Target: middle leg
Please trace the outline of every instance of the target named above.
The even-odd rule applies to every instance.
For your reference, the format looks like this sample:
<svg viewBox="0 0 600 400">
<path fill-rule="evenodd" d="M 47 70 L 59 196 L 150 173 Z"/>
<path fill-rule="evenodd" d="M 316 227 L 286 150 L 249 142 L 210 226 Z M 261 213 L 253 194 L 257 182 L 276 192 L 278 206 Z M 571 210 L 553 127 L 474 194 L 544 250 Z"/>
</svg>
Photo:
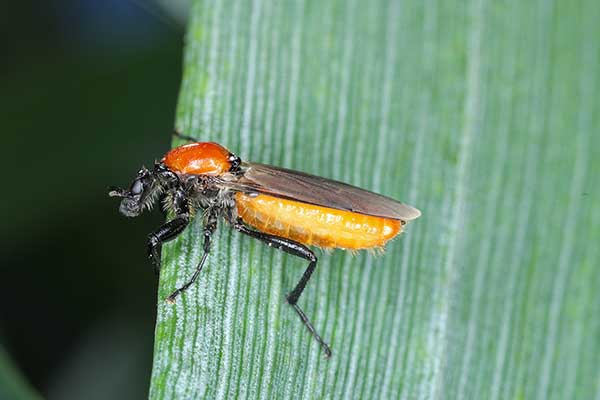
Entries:
<svg viewBox="0 0 600 400">
<path fill-rule="evenodd" d="M 173 131 L 173 136 L 177 137 L 179 138 L 193 143 L 198 141 L 197 139 L 187 135 L 182 134 L 179 130 L 175 129 Z"/>
<path fill-rule="evenodd" d="M 204 228 L 203 234 L 204 238 L 203 247 L 203 254 L 201 259 L 197 266 L 195 271 L 190 279 L 182 286 L 174 291 L 172 294 L 167 297 L 166 301 L 172 304 L 174 303 L 177 296 L 178 296 L 186 290 L 195 282 L 199 275 L 207 258 L 210 251 L 210 247 L 211 241 L 212 236 L 216 230 L 217 226 L 217 218 L 215 214 L 209 212 Z"/>
</svg>

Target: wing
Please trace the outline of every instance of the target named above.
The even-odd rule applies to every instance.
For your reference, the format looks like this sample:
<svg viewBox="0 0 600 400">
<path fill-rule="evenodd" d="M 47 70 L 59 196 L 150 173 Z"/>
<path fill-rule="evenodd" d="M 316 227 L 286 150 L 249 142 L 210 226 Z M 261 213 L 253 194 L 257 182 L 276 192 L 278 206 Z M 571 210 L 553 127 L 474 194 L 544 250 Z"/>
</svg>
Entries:
<svg viewBox="0 0 600 400">
<path fill-rule="evenodd" d="M 326 207 L 386 218 L 408 221 L 418 218 L 421 214 L 419 210 L 390 198 L 340 182 L 292 170 L 267 165 L 251 163 L 244 163 L 243 167 L 245 171 L 242 177 L 235 181 L 226 182 L 226 186 L 234 190 L 248 192 L 257 192 Z"/>
</svg>

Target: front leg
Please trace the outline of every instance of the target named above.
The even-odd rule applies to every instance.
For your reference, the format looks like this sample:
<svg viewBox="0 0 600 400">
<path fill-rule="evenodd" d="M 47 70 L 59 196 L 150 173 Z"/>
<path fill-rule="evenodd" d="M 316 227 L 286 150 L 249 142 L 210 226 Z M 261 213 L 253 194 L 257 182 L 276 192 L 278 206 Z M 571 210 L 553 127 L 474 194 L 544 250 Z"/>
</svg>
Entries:
<svg viewBox="0 0 600 400">
<path fill-rule="evenodd" d="M 156 272 L 160 271 L 162 244 L 175 238 L 184 231 L 190 222 L 189 205 L 185 194 L 182 190 L 178 190 L 173 193 L 171 200 L 172 202 L 172 210 L 176 213 L 176 217 L 159 228 L 148 236 L 148 257 L 154 264 Z"/>
<path fill-rule="evenodd" d="M 162 244 L 171 240 L 172 240 L 182 233 L 189 223 L 189 215 L 185 214 L 186 215 L 180 215 L 160 227 L 148 236 L 148 257 L 153 263 L 157 274 L 160 270 Z"/>
</svg>

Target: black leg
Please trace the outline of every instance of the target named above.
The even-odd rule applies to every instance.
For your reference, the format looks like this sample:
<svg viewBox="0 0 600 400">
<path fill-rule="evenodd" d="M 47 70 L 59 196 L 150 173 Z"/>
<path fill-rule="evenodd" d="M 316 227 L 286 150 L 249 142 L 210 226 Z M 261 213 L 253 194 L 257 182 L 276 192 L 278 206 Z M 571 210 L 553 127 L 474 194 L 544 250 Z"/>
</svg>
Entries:
<svg viewBox="0 0 600 400">
<path fill-rule="evenodd" d="M 284 238 L 252 230 L 238 222 L 232 225 L 237 230 L 243 233 L 266 243 L 270 246 L 309 261 L 309 265 L 295 288 L 286 296 L 287 301 L 294 309 L 299 316 L 303 323 L 308 329 L 315 339 L 320 345 L 325 353 L 326 357 L 330 357 L 332 353 L 330 348 L 320 336 L 302 309 L 298 306 L 297 302 L 305 287 L 316 267 L 317 263 L 317 258 L 313 252 L 307 247 L 300 243 Z"/>
<path fill-rule="evenodd" d="M 185 213 L 184 215 L 180 215 L 160 227 L 148 236 L 148 257 L 154 264 L 157 274 L 160 270 L 162 244 L 171 240 L 178 236 L 187 226 L 189 223 L 189 216 Z"/>
<path fill-rule="evenodd" d="M 190 220 L 189 213 L 189 207 L 185 193 L 181 190 L 177 190 L 173 192 L 171 197 L 172 207 L 176 215 L 175 218 L 161 226 L 154 232 L 149 235 L 148 240 L 148 256 L 154 264 L 157 274 L 160 270 L 162 244 L 171 240 L 178 236 L 187 226 Z"/>
<path fill-rule="evenodd" d="M 198 142 L 198 140 L 190 136 L 185 135 L 180 132 L 176 129 L 174 129 L 173 134 L 175 136 L 181 139 L 186 140 L 192 142 Z"/>
<path fill-rule="evenodd" d="M 217 224 L 217 217 L 213 214 L 209 213 L 209 216 L 204 228 L 203 256 L 198 264 L 194 273 L 190 279 L 181 287 L 176 290 L 170 295 L 166 299 L 168 303 L 174 304 L 176 297 L 189 288 L 195 281 L 199 275 L 207 258 L 210 251 L 210 245 L 212 236 L 216 230 Z"/>
</svg>

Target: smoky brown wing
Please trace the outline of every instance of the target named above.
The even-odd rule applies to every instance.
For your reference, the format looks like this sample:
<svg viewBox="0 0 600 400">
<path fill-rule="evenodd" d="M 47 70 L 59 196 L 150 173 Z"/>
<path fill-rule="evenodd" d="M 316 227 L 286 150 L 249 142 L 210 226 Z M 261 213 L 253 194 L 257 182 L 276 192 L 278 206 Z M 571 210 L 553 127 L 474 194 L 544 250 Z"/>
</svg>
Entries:
<svg viewBox="0 0 600 400">
<path fill-rule="evenodd" d="M 254 191 L 284 198 L 326 207 L 386 218 L 408 221 L 419 217 L 421 212 L 417 209 L 382 195 L 340 182 L 292 170 L 262 164 L 244 163 L 244 176 L 230 186 L 233 190 Z"/>
</svg>

